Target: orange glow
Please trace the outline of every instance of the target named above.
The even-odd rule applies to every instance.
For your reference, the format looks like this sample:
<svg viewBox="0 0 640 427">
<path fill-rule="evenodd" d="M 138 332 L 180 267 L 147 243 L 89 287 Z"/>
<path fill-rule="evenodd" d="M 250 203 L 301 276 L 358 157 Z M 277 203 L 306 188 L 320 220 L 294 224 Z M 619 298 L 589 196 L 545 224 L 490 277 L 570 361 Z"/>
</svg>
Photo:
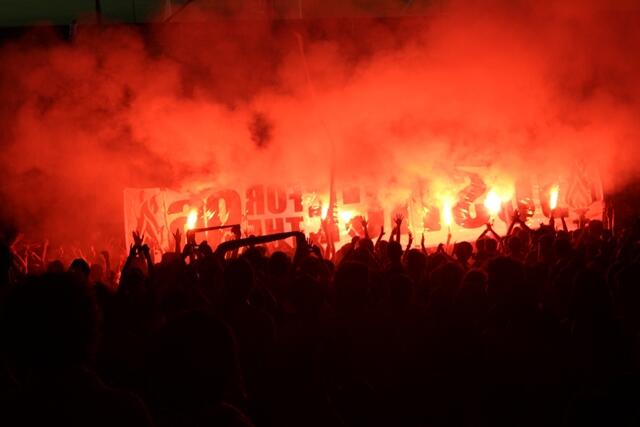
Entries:
<svg viewBox="0 0 640 427">
<path fill-rule="evenodd" d="M 449 197 L 445 197 L 443 201 L 443 209 L 442 207 L 443 212 L 442 213 L 444 224 L 450 227 L 452 223 L 452 199 Z"/>
<path fill-rule="evenodd" d="M 187 220 L 187 229 L 190 230 L 194 229 L 197 222 L 198 217 L 198 213 L 197 209 L 193 208 L 195 209 L 191 209 L 188 215 Z"/>
<path fill-rule="evenodd" d="M 484 206 L 492 217 L 498 214 L 502 206 L 502 199 L 496 191 L 492 189 L 487 195 L 484 202 Z"/>
<path fill-rule="evenodd" d="M 342 223 L 347 224 L 352 220 L 355 215 L 356 217 L 356 212 L 352 210 L 340 210 L 338 215 L 340 220 Z"/>
<path fill-rule="evenodd" d="M 559 185 L 555 185 L 551 187 L 550 191 L 549 202 L 549 206 L 551 210 L 557 209 L 559 190 Z"/>
<path fill-rule="evenodd" d="M 328 205 L 323 205 L 321 208 L 321 216 L 322 220 L 325 220 L 327 216 L 328 210 Z"/>
</svg>

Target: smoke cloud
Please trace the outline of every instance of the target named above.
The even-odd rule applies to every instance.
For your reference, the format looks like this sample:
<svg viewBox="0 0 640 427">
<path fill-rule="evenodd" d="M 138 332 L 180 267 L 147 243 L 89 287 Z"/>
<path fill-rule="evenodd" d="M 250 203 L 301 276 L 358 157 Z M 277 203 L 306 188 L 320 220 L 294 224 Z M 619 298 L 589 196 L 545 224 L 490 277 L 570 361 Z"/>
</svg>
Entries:
<svg viewBox="0 0 640 427">
<path fill-rule="evenodd" d="M 81 26 L 71 42 L 41 28 L 0 47 L 0 165 L 5 173 L 0 190 L 5 218 L 29 234 L 57 239 L 88 240 L 102 233 L 122 233 L 122 190 L 126 187 L 161 187 L 188 189 L 246 183 L 297 183 L 327 189 L 332 162 L 339 181 L 384 188 L 389 194 L 405 194 L 417 178 L 438 181 L 443 171 L 455 166 L 484 165 L 506 180 L 539 175 L 554 177 L 578 163 L 599 171 L 609 191 L 637 179 L 640 125 L 640 12 L 632 1 L 584 1 L 542 4 L 536 1 L 448 2 L 422 17 L 380 19 L 364 18 L 305 21 L 277 21 L 222 18 L 214 12 L 185 8 L 183 23 L 136 28 L 119 26 Z"/>
</svg>

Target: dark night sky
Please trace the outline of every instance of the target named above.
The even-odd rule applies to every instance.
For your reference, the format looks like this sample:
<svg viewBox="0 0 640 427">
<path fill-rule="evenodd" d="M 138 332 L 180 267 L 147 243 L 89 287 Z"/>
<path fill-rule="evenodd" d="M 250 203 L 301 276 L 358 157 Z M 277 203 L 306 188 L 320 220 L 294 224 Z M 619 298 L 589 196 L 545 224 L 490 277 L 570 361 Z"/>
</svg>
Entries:
<svg viewBox="0 0 640 427">
<path fill-rule="evenodd" d="M 422 14 L 432 6 L 442 4 L 444 0 L 266 0 L 195 0 L 189 3 L 224 14 L 232 14 L 252 18 L 271 16 L 283 18 L 301 18 L 351 16 L 384 16 L 417 15 Z M 54 2 L 47 0 L 2 0 L 0 4 L 0 26 L 7 27 L 50 23 L 56 25 L 66 25 L 75 19 L 80 22 L 89 22 L 95 18 L 96 0 L 69 0 Z M 104 19 L 111 22 L 148 22 L 176 12 L 189 0 L 102 0 L 100 2 Z"/>
</svg>

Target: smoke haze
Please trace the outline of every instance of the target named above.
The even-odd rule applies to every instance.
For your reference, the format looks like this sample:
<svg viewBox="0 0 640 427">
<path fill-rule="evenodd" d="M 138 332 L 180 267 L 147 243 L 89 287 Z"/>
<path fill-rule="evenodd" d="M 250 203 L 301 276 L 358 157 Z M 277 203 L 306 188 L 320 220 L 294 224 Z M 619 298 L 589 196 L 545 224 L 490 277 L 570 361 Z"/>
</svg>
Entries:
<svg viewBox="0 0 640 427">
<path fill-rule="evenodd" d="M 125 187 L 166 187 L 184 190 L 244 183 L 297 183 L 327 189 L 332 161 L 339 181 L 385 188 L 394 195 L 406 192 L 417 179 L 436 180 L 450 167 L 482 164 L 507 181 L 523 176 L 544 175 L 552 179 L 579 162 L 600 172 L 609 191 L 637 179 L 640 124 L 640 11 L 633 1 L 540 2 L 536 1 L 450 2 L 424 17 L 301 21 L 245 20 L 218 16 L 211 10 L 184 9 L 186 23 L 139 28 L 119 26 L 81 26 L 71 42 L 43 28 L 0 46 L 0 122 L 3 216 L 27 233 L 52 238 L 84 239 L 98 231 L 122 231 L 122 192 Z"/>
</svg>

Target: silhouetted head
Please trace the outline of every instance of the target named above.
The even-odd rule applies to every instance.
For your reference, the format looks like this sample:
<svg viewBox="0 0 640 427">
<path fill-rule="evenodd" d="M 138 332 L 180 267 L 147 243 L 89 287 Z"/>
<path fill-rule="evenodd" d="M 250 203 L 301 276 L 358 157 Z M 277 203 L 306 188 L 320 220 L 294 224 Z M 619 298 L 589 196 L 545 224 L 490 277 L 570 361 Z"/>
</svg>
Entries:
<svg viewBox="0 0 640 427">
<path fill-rule="evenodd" d="M 366 248 L 359 245 L 351 254 L 351 258 L 353 261 L 360 262 L 370 265 L 374 262 L 374 254 Z"/>
<path fill-rule="evenodd" d="M 329 278 L 329 274 L 327 270 L 326 266 L 323 260 L 318 258 L 315 256 L 308 256 L 301 262 L 299 270 L 301 274 L 309 276 L 324 283 L 328 283 Z"/>
<path fill-rule="evenodd" d="M 388 242 L 384 240 L 380 240 L 377 244 L 375 248 L 376 254 L 381 260 L 386 261 L 388 260 Z"/>
<path fill-rule="evenodd" d="M 435 252 L 437 253 L 434 253 L 428 257 L 428 264 L 427 266 L 429 271 L 434 271 L 439 267 L 443 265 L 447 262 L 448 262 L 448 258 L 445 253 L 439 252 Z"/>
<path fill-rule="evenodd" d="M 281 251 L 274 251 L 268 261 L 267 268 L 270 274 L 277 277 L 283 277 L 288 273 L 291 266 L 291 260 L 288 255 Z"/>
<path fill-rule="evenodd" d="M 489 254 L 494 254 L 497 252 L 498 242 L 494 239 L 490 238 L 486 238 L 484 242 L 484 244 L 485 252 Z"/>
<path fill-rule="evenodd" d="M 458 263 L 452 262 L 445 262 L 434 270 L 431 275 L 434 287 L 445 287 L 455 289 L 459 288 L 464 272 Z"/>
<path fill-rule="evenodd" d="M 256 247 L 249 247 L 243 252 L 242 257 L 249 261 L 253 266 L 257 266 L 261 264 L 263 259 L 263 253 L 264 247 L 260 247 L 254 246 Z"/>
<path fill-rule="evenodd" d="M 373 253 L 374 249 L 374 244 L 372 240 L 368 238 L 364 238 L 359 241 L 359 242 L 358 246 L 370 252 L 371 253 Z"/>
<path fill-rule="evenodd" d="M 466 264 L 471 257 L 473 252 L 473 247 L 469 242 L 463 241 L 455 244 L 454 249 L 454 253 L 456 257 L 461 263 Z"/>
<path fill-rule="evenodd" d="M 516 235 L 512 235 L 507 238 L 507 250 L 510 255 L 517 257 L 521 256 L 524 250 L 524 246 L 522 240 Z"/>
<path fill-rule="evenodd" d="M 70 272 L 81 275 L 85 280 L 88 280 L 91 272 L 91 269 L 89 265 L 83 258 L 78 258 L 73 260 L 69 268 Z"/>
</svg>

